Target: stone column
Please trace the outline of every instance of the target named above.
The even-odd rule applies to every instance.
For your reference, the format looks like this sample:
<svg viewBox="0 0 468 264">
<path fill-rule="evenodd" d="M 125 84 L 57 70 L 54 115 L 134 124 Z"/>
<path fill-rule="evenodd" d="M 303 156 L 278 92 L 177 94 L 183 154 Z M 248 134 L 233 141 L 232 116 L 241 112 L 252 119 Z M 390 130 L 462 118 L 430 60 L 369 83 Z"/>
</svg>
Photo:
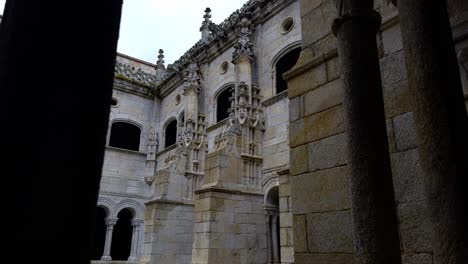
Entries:
<svg viewBox="0 0 468 264">
<path fill-rule="evenodd" d="M 131 222 L 131 224 L 133 228 L 132 239 L 131 250 L 130 255 L 128 261 L 137 261 L 138 257 L 138 246 L 140 235 L 140 228 L 142 221 L 142 220 L 137 219 L 133 219 Z"/>
<path fill-rule="evenodd" d="M 271 215 L 267 210 L 266 215 L 266 223 L 267 241 L 267 263 L 271 263 L 271 262 L 273 258 L 272 252 L 271 233 Z"/>
<path fill-rule="evenodd" d="M 273 259 L 272 263 L 276 264 L 280 263 L 279 250 L 278 231 L 278 223 L 279 217 L 278 212 L 274 212 L 271 217 L 271 227 L 272 247 L 272 251 Z"/>
<path fill-rule="evenodd" d="M 112 260 L 110 254 L 112 239 L 114 225 L 116 224 L 118 219 L 116 218 L 106 218 L 105 221 L 105 223 L 107 227 L 105 242 L 104 251 L 103 255 L 101 258 L 101 260 L 108 261 Z"/>
<path fill-rule="evenodd" d="M 398 1 L 398 6 L 404 50 L 405 54 L 409 88 L 414 102 L 414 110 L 415 124 L 418 136 L 418 150 L 422 167 L 426 177 L 425 186 L 431 218 L 435 234 L 433 239 L 434 263 L 455 264 L 467 263 L 468 255 L 468 230 L 466 226 L 468 222 L 467 212 L 468 184 L 468 121 L 456 58 L 449 19 L 447 12 L 446 1 L 440 0 L 428 1 L 412 0 L 410 1 Z"/>
<path fill-rule="evenodd" d="M 333 22 L 333 31 L 338 39 L 338 49 L 344 85 L 344 119 L 348 141 L 348 158 L 351 181 L 351 198 L 355 252 L 355 261 L 359 264 L 368 264 L 401 263 L 400 249 L 397 218 L 396 214 L 385 119 L 379 63 L 376 41 L 376 34 L 381 22 L 380 15 L 373 10 L 373 0 L 342 0 L 337 2 L 340 17 Z"/>
</svg>

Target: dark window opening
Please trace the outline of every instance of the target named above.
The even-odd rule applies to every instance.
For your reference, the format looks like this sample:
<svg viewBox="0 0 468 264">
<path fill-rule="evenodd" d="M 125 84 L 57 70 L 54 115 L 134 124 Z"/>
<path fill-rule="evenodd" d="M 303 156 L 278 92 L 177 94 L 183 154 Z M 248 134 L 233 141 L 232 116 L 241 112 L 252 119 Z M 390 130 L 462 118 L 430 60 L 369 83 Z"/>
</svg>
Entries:
<svg viewBox="0 0 468 264">
<path fill-rule="evenodd" d="M 230 98 L 232 94 L 230 90 L 232 90 L 230 88 L 226 89 L 222 92 L 222 93 L 218 95 L 217 100 L 217 114 L 216 112 L 217 118 L 217 122 L 219 122 L 229 117 L 229 110 L 231 106 L 231 103 L 229 99 Z"/>
<path fill-rule="evenodd" d="M 124 209 L 119 212 L 117 222 L 114 228 L 112 239 L 111 250 L 111 254 L 112 260 L 122 260 L 127 261 L 130 255 L 133 230 L 131 224 L 131 220 L 133 217 L 131 211 L 128 209 Z"/>
<path fill-rule="evenodd" d="M 119 148 L 137 151 L 139 150 L 140 140 L 140 132 L 141 134 L 140 128 L 134 125 L 128 123 L 122 122 L 117 122 L 112 124 L 110 139 L 109 146 Z"/>
<path fill-rule="evenodd" d="M 165 148 L 166 148 L 175 144 L 176 143 L 177 135 L 177 122 L 176 120 L 172 120 L 166 127 L 165 132 Z"/>
<path fill-rule="evenodd" d="M 286 90 L 287 90 L 287 82 L 284 80 L 283 75 L 286 72 L 292 69 L 293 67 L 297 62 L 299 58 L 301 50 L 301 48 L 297 48 L 284 55 L 276 64 L 276 93 L 278 94 Z"/>
<path fill-rule="evenodd" d="M 92 255 L 92 259 L 95 260 L 100 260 L 104 252 L 104 248 L 106 236 L 106 226 L 105 222 L 106 214 L 105 209 L 101 207 L 97 207 L 96 218 L 95 230 L 94 235 L 94 242 Z"/>
</svg>

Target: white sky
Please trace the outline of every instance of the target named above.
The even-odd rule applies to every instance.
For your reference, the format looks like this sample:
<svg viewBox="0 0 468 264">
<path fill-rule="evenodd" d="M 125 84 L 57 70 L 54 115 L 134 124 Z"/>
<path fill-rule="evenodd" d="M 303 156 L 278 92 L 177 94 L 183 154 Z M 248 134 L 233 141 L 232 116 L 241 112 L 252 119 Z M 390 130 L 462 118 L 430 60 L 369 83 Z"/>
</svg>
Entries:
<svg viewBox="0 0 468 264">
<path fill-rule="evenodd" d="M 149 62 L 156 63 L 159 48 L 164 49 L 166 65 L 175 61 L 186 51 L 202 37 L 199 29 L 203 20 L 204 11 L 207 6 L 212 9 L 212 21 L 219 24 L 233 12 L 241 7 L 248 0 L 124 0 L 122 19 L 118 47 L 118 52 L 123 53 Z M 0 14 L 2 14 L 5 2 L 5 0 L 0 0 Z"/>
</svg>

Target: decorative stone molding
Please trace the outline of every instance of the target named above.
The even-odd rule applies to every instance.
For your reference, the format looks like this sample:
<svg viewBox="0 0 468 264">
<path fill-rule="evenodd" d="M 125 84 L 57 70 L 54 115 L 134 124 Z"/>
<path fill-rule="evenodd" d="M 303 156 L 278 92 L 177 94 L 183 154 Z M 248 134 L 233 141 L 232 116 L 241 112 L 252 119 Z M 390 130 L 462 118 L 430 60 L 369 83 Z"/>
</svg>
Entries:
<svg viewBox="0 0 468 264">
<path fill-rule="evenodd" d="M 266 107 L 274 104 L 278 102 L 283 100 L 283 99 L 288 97 L 288 93 L 287 90 L 284 91 L 262 102 L 261 104 Z"/>
<path fill-rule="evenodd" d="M 205 130 L 208 132 L 210 132 L 227 124 L 228 120 L 227 118 L 221 121 L 217 122 L 217 123 L 210 126 Z"/>
<path fill-rule="evenodd" d="M 253 62 L 255 58 L 254 47 L 252 40 L 252 36 L 254 31 L 254 27 L 251 21 L 247 17 L 243 17 L 239 23 L 238 27 L 239 27 L 238 31 L 239 31 L 238 35 L 239 37 L 238 42 L 234 46 L 235 52 L 234 50 L 232 62 L 235 63 L 243 56 L 247 57 L 251 61 Z"/>
<path fill-rule="evenodd" d="M 285 6 L 290 4 L 296 0 L 250 0 L 239 9 L 234 12 L 227 18 L 221 24 L 217 25 L 210 20 L 211 16 L 211 9 L 207 8 L 205 12 L 204 20 L 200 29 L 208 33 L 208 34 L 196 43 L 174 63 L 167 66 L 167 73 L 163 81 L 158 84 L 158 89 L 162 89 L 162 87 L 171 84 L 171 79 L 176 79 L 181 76 L 184 69 L 195 59 L 201 62 L 207 61 L 209 58 L 213 58 L 212 54 L 216 54 L 221 50 L 225 50 L 235 43 L 239 35 L 233 34 L 238 31 L 238 27 L 243 18 L 249 18 L 252 29 L 257 25 L 262 23 L 279 12 Z M 167 94 L 167 92 L 163 92 L 162 95 Z"/>
<path fill-rule="evenodd" d="M 140 69 L 136 69 L 136 68 L 130 65 L 119 62 L 116 61 L 114 74 L 115 78 L 122 79 L 126 81 L 140 85 L 149 88 L 155 88 L 155 86 L 157 79 L 156 75 L 151 74 L 144 71 Z"/>
<path fill-rule="evenodd" d="M 147 145 L 146 143 L 147 149 L 147 160 L 155 160 L 156 158 L 156 154 L 159 144 L 158 138 L 158 134 L 155 131 L 153 126 L 151 126 L 148 134 Z"/>
</svg>

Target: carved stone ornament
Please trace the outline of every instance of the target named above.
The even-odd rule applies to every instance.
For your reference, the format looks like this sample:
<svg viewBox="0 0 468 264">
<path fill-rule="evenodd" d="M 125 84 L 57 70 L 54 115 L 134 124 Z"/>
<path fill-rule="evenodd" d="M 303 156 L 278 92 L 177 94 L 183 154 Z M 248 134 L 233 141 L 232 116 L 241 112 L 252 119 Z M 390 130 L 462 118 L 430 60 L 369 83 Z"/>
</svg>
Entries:
<svg viewBox="0 0 468 264">
<path fill-rule="evenodd" d="M 155 86 L 157 79 L 156 75 L 151 74 L 144 71 L 140 69 L 136 69 L 136 68 L 130 65 L 119 62 L 116 62 L 114 72 L 115 77 L 118 78 L 122 79 L 151 88 L 155 87 Z"/>
<path fill-rule="evenodd" d="M 201 71 L 200 71 L 198 63 L 194 62 L 191 62 L 185 72 L 184 81 L 185 79 L 184 88 L 184 95 L 186 95 L 189 90 L 192 89 L 198 94 L 200 93 L 201 85 Z"/>
<path fill-rule="evenodd" d="M 241 56 L 246 56 L 250 61 L 254 61 L 255 57 L 254 46 L 253 42 L 251 41 L 251 37 L 253 33 L 253 27 L 251 21 L 244 16 L 239 23 L 239 38 L 238 42 L 234 46 L 235 50 L 233 53 L 233 63 L 236 63 Z"/>
</svg>

